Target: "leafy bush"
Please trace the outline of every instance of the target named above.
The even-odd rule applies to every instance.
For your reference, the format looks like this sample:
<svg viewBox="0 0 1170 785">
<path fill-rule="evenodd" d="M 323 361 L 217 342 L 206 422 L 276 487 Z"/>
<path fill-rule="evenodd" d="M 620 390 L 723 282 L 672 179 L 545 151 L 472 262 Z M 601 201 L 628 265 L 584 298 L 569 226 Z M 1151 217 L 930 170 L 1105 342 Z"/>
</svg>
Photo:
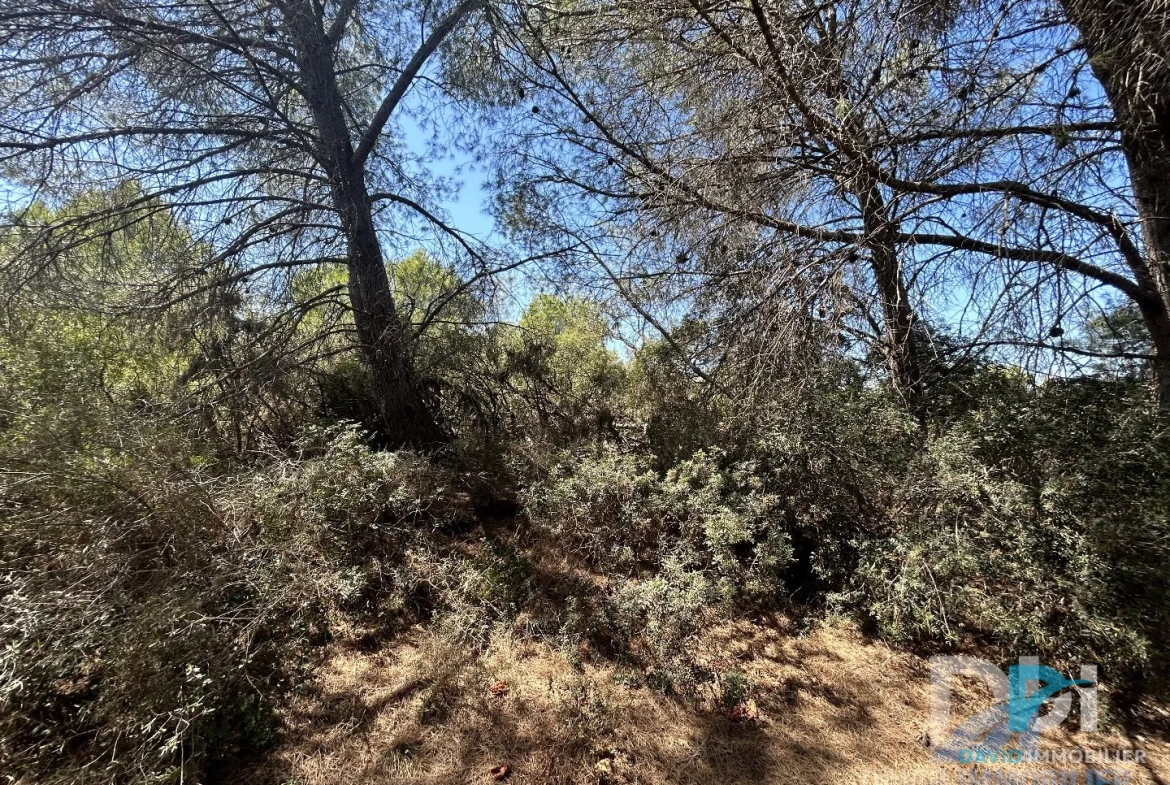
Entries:
<svg viewBox="0 0 1170 785">
<path fill-rule="evenodd" d="M 343 612 L 368 616 L 404 607 L 395 565 L 416 534 L 462 513 L 450 476 L 416 455 L 371 452 L 352 429 L 316 431 L 300 442 L 299 454 L 254 468 L 216 465 L 181 435 L 139 417 L 136 428 L 120 423 L 121 445 L 53 455 L 50 463 L 33 455 L 8 453 L 10 469 L 0 476 L 3 503 L 0 590 L 0 740 L 3 770 L 43 781 L 178 781 L 239 754 L 261 749 L 276 737 L 271 707 L 302 673 L 313 644 L 327 640 L 331 620 Z"/>
<path fill-rule="evenodd" d="M 607 626 L 623 649 L 640 657 L 649 672 L 651 685 L 662 692 L 691 691 L 702 678 L 696 671 L 692 652 L 699 632 L 705 620 L 717 612 L 718 596 L 713 583 L 703 572 L 690 569 L 676 562 L 668 561 L 657 576 L 641 580 L 630 579 L 617 586 L 608 596 L 604 611 Z"/>
<path fill-rule="evenodd" d="M 861 565 L 838 602 L 865 608 L 885 635 L 904 641 L 931 639 L 960 643 L 991 642 L 1018 653 L 1035 653 L 1050 659 L 1103 663 L 1118 682 L 1151 665 L 1151 655 L 1165 645 L 1170 619 L 1170 595 L 1164 579 L 1170 558 L 1170 457 L 1162 424 L 1141 402 L 1138 389 L 1124 383 L 1052 382 L 1037 389 L 1018 381 L 1011 397 L 1000 396 L 966 412 L 912 464 L 892 506 L 899 513 L 885 530 L 860 537 Z"/>
<path fill-rule="evenodd" d="M 535 593 L 531 566 L 521 553 L 509 545 L 488 539 L 474 552 L 444 551 L 421 539 L 406 555 L 396 572 L 403 588 L 402 597 L 425 600 L 425 613 L 431 615 L 448 639 L 480 650 L 487 645 L 494 625 L 516 619 Z"/>
<path fill-rule="evenodd" d="M 532 486 L 526 494 L 525 504 L 537 525 L 592 566 L 614 571 L 631 571 L 638 563 L 653 562 L 663 522 L 652 514 L 650 499 L 660 488 L 660 480 L 649 468 L 644 457 L 610 449 L 601 451 L 594 457 L 563 455 L 561 461 L 553 466 L 548 476 Z"/>
<path fill-rule="evenodd" d="M 554 468 L 547 479 L 531 487 L 526 498 L 535 523 L 594 568 L 631 575 L 646 569 L 657 571 L 668 562 L 705 574 L 722 600 L 761 599 L 773 591 L 792 554 L 784 531 L 778 524 L 779 498 L 764 491 L 750 462 L 721 466 L 727 456 L 712 452 L 699 452 L 661 477 L 647 468 L 646 459 L 606 448 L 593 457 L 578 456 L 571 469 L 567 461 Z"/>
<path fill-rule="evenodd" d="M 969 371 L 947 387 L 952 404 L 919 425 L 882 393 L 853 388 L 819 390 L 778 410 L 759 409 L 749 430 L 725 432 L 728 452 L 703 449 L 663 472 L 653 471 L 657 457 L 639 447 L 567 454 L 526 495 L 535 525 L 598 572 L 627 576 L 609 587 L 606 623 L 622 645 L 634 645 L 682 679 L 688 643 L 713 610 L 739 603 L 795 598 L 807 609 L 827 600 L 830 608 L 859 616 L 889 639 L 977 648 L 989 645 L 1058 662 L 1100 662 L 1115 684 L 1155 671 L 1152 654 L 1165 645 L 1170 622 L 1170 593 L 1163 578 L 1170 563 L 1170 460 L 1164 424 L 1148 406 L 1139 385 L 1127 381 L 1056 380 L 1037 386 L 1017 372 L 993 367 Z"/>
<path fill-rule="evenodd" d="M 779 512 L 779 498 L 763 489 L 752 463 L 733 463 L 719 452 L 699 452 L 661 476 L 649 470 L 646 457 L 627 454 L 612 447 L 587 455 L 568 456 L 525 495 L 535 527 L 596 571 L 612 576 L 625 574 L 625 581 L 611 581 L 602 610 L 602 631 L 620 647 L 644 655 L 660 689 L 677 689 L 696 681 L 689 655 L 690 643 L 708 615 L 744 605 L 773 602 L 781 596 L 782 576 L 793 554 Z"/>
<path fill-rule="evenodd" d="M 729 711 L 745 703 L 751 691 L 752 685 L 747 676 L 741 671 L 736 670 L 721 674 L 719 701 L 722 708 Z"/>
<path fill-rule="evenodd" d="M 102 781 L 151 777 L 165 781 L 201 767 L 209 758 L 229 756 L 237 745 L 261 747 L 273 738 L 268 705 L 296 664 L 270 629 L 273 599 L 257 593 L 257 574 L 267 572 L 267 555 L 235 540 L 241 533 L 226 520 L 214 497 L 221 486 L 177 434 L 122 423 L 122 448 L 93 449 L 43 462 L 26 455 L 0 477 L 3 502 L 0 613 L 0 669 L 5 675 L 0 693 L 0 745 L 4 770 L 43 781 Z"/>
</svg>

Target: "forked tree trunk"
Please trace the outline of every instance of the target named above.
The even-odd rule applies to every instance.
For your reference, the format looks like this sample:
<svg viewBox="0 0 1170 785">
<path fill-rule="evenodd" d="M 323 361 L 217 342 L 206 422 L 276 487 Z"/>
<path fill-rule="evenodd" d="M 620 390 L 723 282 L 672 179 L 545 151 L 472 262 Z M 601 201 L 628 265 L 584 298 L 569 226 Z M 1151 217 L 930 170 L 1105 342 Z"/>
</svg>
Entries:
<svg viewBox="0 0 1170 785">
<path fill-rule="evenodd" d="M 1081 35 L 1091 67 L 1111 103 L 1120 130 L 1121 144 L 1127 162 L 1144 241 L 1144 267 L 1132 271 L 1137 282 L 1148 294 L 1138 303 L 1156 355 L 1152 363 L 1161 408 L 1170 411 L 1170 65 L 1165 58 L 1170 45 L 1170 10 L 1159 0 L 1062 0 L 1069 20 Z"/>
<path fill-rule="evenodd" d="M 334 68 L 332 45 L 324 30 L 323 21 L 312 0 L 298 0 L 287 5 L 286 25 L 297 46 L 298 65 L 303 89 L 317 131 L 319 153 L 330 180 L 331 196 L 347 241 L 348 287 L 355 323 L 385 439 L 393 445 L 424 448 L 440 444 L 445 437 L 419 391 L 411 365 L 412 351 L 410 330 L 397 313 L 372 214 L 363 165 L 357 162 Z"/>
</svg>

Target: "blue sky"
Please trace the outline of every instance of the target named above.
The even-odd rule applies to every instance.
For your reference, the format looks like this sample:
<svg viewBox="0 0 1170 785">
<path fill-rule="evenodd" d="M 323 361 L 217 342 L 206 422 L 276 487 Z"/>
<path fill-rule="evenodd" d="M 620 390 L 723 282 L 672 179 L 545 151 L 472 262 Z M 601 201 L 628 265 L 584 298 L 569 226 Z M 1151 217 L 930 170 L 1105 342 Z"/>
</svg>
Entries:
<svg viewBox="0 0 1170 785">
<path fill-rule="evenodd" d="M 493 237 L 495 226 L 493 218 L 487 213 L 488 195 L 484 187 L 488 175 L 482 165 L 478 166 L 465 152 L 456 148 L 450 148 L 449 154 L 441 158 L 436 157 L 427 165 L 434 175 L 445 178 L 452 178 L 460 182 L 458 199 L 442 201 L 438 204 L 447 212 L 454 227 L 486 242 Z M 399 121 L 403 140 L 411 152 L 421 156 L 429 153 L 430 135 L 407 115 Z"/>
</svg>

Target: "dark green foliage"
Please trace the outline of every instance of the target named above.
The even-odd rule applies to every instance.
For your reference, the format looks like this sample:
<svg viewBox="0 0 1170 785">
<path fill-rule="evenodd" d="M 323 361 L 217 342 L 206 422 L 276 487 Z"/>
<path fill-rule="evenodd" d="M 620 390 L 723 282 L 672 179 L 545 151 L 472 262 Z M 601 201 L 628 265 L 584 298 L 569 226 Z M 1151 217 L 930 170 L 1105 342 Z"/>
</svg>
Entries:
<svg viewBox="0 0 1170 785">
<path fill-rule="evenodd" d="M 226 758 L 262 749 L 276 738 L 271 707 L 302 672 L 313 645 L 326 641 L 336 612 L 376 619 L 403 605 L 395 567 L 419 533 L 455 514 L 458 502 L 447 474 L 410 454 L 372 453 L 351 430 L 309 435 L 295 459 L 275 459 L 258 471 L 199 461 L 197 445 L 140 418 L 135 425 L 120 423 L 120 447 L 39 462 L 33 457 L 6 456 L 23 471 L 4 474 L 2 636 L 4 681 L 0 727 L 6 771 L 54 773 L 63 781 L 189 777 Z"/>
<path fill-rule="evenodd" d="M 1170 562 L 1170 458 L 1164 425 L 1146 405 L 1142 390 L 1130 382 L 1053 381 L 1036 389 L 1009 371 L 990 369 L 976 383 L 998 389 L 966 413 L 916 457 L 892 503 L 901 513 L 882 531 L 857 539 L 862 564 L 837 602 L 870 612 L 884 633 L 901 640 L 935 639 L 958 643 L 993 643 L 1011 651 L 1028 651 L 1061 661 L 1102 662 L 1112 679 L 1122 681 L 1156 668 L 1151 656 L 1165 646 L 1170 610 L 1170 592 L 1163 577 Z"/>
<path fill-rule="evenodd" d="M 593 456 L 577 454 L 558 464 L 547 479 L 531 488 L 526 499 L 535 523 L 596 570 L 612 574 L 638 575 L 670 568 L 699 576 L 699 593 L 726 599 L 755 600 L 772 594 L 792 555 L 780 512 L 780 499 L 763 487 L 751 463 L 729 463 L 718 453 L 699 452 L 660 477 L 647 469 L 645 459 L 609 448 Z"/>
<path fill-rule="evenodd" d="M 1053 380 L 1038 386 L 1015 370 L 987 366 L 947 379 L 946 397 L 935 396 L 931 418 L 922 422 L 879 392 L 856 388 L 824 389 L 771 413 L 758 410 L 751 428 L 724 431 L 720 441 L 734 452 L 705 449 L 661 472 L 652 453 L 636 447 L 575 453 L 555 463 L 527 494 L 530 513 L 538 527 L 598 572 L 627 577 L 611 585 L 606 607 L 608 630 L 627 646 L 639 639 L 653 660 L 677 667 L 693 634 L 712 614 L 759 603 L 847 614 L 894 641 L 975 650 L 990 646 L 1016 655 L 1033 653 L 1055 663 L 1099 662 L 1114 684 L 1151 685 L 1166 677 L 1156 658 L 1170 628 L 1170 589 L 1163 578 L 1170 563 L 1170 458 L 1165 427 L 1136 382 L 1086 379 Z"/>
</svg>

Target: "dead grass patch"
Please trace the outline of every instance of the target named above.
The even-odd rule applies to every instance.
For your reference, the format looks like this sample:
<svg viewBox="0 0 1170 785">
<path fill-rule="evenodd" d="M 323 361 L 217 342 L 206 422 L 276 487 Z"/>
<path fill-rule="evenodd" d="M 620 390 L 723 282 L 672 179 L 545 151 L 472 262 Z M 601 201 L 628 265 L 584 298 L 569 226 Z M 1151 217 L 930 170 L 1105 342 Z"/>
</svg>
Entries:
<svg viewBox="0 0 1170 785">
<path fill-rule="evenodd" d="M 323 667 L 315 688 L 286 709 L 287 741 L 247 777 L 254 782 L 305 785 L 371 785 L 389 782 L 438 785 L 492 782 L 491 769 L 508 762 L 510 783 L 623 785 L 708 784 L 915 783 L 943 776 L 955 783 L 958 766 L 936 763 L 922 740 L 928 732 L 926 661 L 865 640 L 849 629 L 825 628 L 797 637 L 782 617 L 770 624 L 734 623 L 707 630 L 695 655 L 696 662 L 714 675 L 695 698 L 671 698 L 639 684 L 619 665 L 497 632 L 479 655 L 420 627 L 373 654 L 339 646 Z M 1084 749 L 1145 747 L 1152 765 L 1116 765 L 1132 782 L 1161 785 L 1170 779 L 1170 747 L 1163 741 L 1127 739 L 1115 732 L 1087 736 L 1063 730 L 1052 733 L 1045 746 L 1078 746 Z M 745 709 L 731 720 L 720 695 L 731 672 L 746 685 Z M 980 700 L 979 689 L 971 684 L 957 693 L 957 707 Z M 989 767 L 1033 773 L 1038 766 Z"/>
</svg>

